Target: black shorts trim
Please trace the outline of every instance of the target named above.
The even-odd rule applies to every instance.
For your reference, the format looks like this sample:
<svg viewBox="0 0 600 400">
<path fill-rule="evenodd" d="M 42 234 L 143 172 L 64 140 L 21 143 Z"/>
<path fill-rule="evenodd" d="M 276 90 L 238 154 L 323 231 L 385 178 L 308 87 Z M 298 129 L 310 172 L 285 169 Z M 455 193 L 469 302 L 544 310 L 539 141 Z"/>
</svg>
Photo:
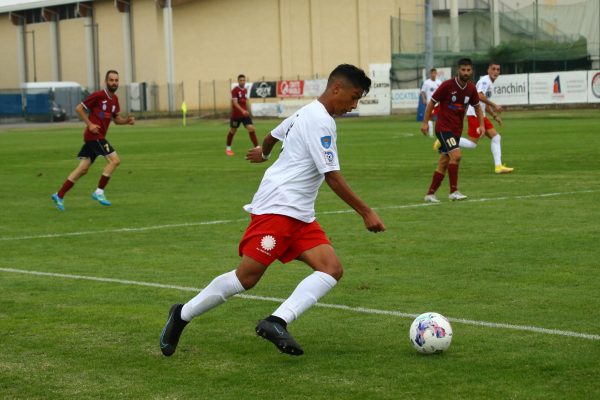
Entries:
<svg viewBox="0 0 600 400">
<path fill-rule="evenodd" d="M 452 132 L 435 132 L 437 139 L 440 141 L 441 145 L 438 151 L 442 154 L 446 154 L 450 152 L 459 148 L 460 137 L 457 138 Z"/>
<path fill-rule="evenodd" d="M 104 139 L 99 139 L 95 141 L 86 141 L 79 152 L 77 158 L 88 158 L 91 160 L 92 164 L 99 155 L 105 157 L 115 152 L 116 151 L 108 141 Z"/>
<path fill-rule="evenodd" d="M 233 128 L 237 128 L 242 124 L 246 127 L 253 124 L 252 119 L 248 116 L 249 117 L 234 118 L 230 118 L 230 127 Z"/>
</svg>

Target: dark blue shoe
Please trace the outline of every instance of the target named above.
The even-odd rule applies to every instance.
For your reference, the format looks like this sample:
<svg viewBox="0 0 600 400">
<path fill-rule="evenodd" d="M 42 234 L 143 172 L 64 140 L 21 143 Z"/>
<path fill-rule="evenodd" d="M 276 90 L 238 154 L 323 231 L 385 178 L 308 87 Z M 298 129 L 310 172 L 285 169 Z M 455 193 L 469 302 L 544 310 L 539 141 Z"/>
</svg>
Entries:
<svg viewBox="0 0 600 400">
<path fill-rule="evenodd" d="M 181 334 L 188 322 L 181 319 L 181 310 L 184 304 L 174 304 L 169 311 L 168 319 L 161 333 L 160 340 L 160 348 L 163 355 L 170 356 L 175 353 Z"/>
<path fill-rule="evenodd" d="M 261 320 L 256 327 L 256 334 L 270 341 L 283 353 L 295 356 L 299 356 L 304 353 L 302 348 L 289 333 L 285 327 L 279 323 L 266 320 Z"/>
</svg>

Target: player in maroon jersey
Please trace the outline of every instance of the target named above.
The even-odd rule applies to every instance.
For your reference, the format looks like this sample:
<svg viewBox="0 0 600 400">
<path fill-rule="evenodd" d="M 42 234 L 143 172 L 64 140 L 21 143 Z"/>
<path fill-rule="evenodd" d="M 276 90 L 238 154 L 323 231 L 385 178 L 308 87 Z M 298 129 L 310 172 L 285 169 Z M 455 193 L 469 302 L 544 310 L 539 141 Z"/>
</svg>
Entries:
<svg viewBox="0 0 600 400">
<path fill-rule="evenodd" d="M 246 79 L 245 75 L 241 74 L 238 77 L 238 86 L 232 89 L 232 111 L 230 119 L 230 129 L 227 136 L 226 149 L 226 153 L 229 157 L 235 155 L 231 148 L 234 136 L 238 128 L 242 123 L 248 131 L 250 138 L 253 143 L 254 147 L 258 147 L 258 142 L 250 114 L 247 108 L 247 102 L 248 92 L 246 86 L 245 88 Z"/>
<path fill-rule="evenodd" d="M 461 151 L 459 147 L 459 141 L 462 133 L 464 116 L 470 104 L 474 107 L 480 124 L 479 131 L 481 136 L 484 125 L 483 114 L 479 105 L 479 97 L 476 87 L 470 80 L 473 71 L 471 59 L 466 58 L 458 60 L 458 72 L 457 76 L 442 83 L 434 93 L 426 108 L 421 130 L 424 135 L 428 135 L 428 123 L 431 117 L 432 111 L 437 102 L 439 110 L 437 121 L 435 125 L 435 134 L 441 144 L 439 151 L 440 157 L 427 194 L 424 199 L 426 202 L 439 203 L 435 193 L 443 180 L 447 171 L 449 176 L 450 186 L 450 192 L 449 199 L 453 201 L 466 199 L 466 196 L 460 193 L 457 188 L 459 162 L 461 158 Z"/>
<path fill-rule="evenodd" d="M 112 174 L 120 164 L 120 160 L 115 150 L 105 138 L 111 120 L 120 125 L 128 124 L 132 126 L 135 122 L 134 117 L 130 116 L 123 118 L 119 115 L 120 109 L 118 99 L 115 93 L 119 85 L 119 76 L 117 71 L 109 70 L 105 77 L 106 88 L 91 94 L 81 103 L 76 107 L 76 111 L 86 125 L 84 133 L 84 143 L 78 155 L 80 161 L 78 166 L 72 171 L 58 192 L 53 194 L 52 198 L 58 210 L 64 211 L 64 204 L 63 199 L 65 195 L 74 185 L 80 177 L 86 174 L 92 164 L 98 156 L 102 156 L 108 161 L 103 171 L 96 190 L 92 195 L 92 199 L 98 201 L 101 205 L 110 206 L 111 204 L 104 195 L 104 190 Z"/>
</svg>

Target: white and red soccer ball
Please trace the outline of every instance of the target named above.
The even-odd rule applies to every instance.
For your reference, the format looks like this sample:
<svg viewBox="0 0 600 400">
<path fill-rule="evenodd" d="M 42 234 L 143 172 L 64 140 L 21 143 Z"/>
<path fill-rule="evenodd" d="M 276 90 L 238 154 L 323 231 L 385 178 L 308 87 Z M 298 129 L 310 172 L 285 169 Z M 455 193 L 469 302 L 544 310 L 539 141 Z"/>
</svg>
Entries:
<svg viewBox="0 0 600 400">
<path fill-rule="evenodd" d="M 440 353 L 448 349 L 452 341 L 453 331 L 450 322 L 441 314 L 433 312 L 428 312 L 420 315 L 414 320 L 410 328 L 409 333 L 410 341 L 413 347 L 418 351 L 425 354 L 429 354 Z"/>
</svg>

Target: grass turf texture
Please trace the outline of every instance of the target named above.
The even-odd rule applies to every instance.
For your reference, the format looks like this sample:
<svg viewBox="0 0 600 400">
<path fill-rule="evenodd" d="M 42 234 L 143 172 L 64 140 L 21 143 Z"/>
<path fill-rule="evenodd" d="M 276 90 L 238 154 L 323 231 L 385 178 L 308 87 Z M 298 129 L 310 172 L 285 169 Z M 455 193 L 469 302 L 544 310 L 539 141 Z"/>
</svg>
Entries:
<svg viewBox="0 0 600 400">
<path fill-rule="evenodd" d="M 158 349 L 158 338 L 171 303 L 184 302 L 196 293 L 187 291 L 0 272 L 0 392 L 4 398 L 134 398 L 187 399 L 191 398 L 382 399 L 414 398 L 432 390 L 449 398 L 600 398 L 600 341 L 454 323 L 454 342 L 447 353 L 430 357 L 415 353 L 406 337 L 412 319 L 314 307 L 289 327 L 307 353 L 297 358 L 280 355 L 272 345 L 254 335 L 254 323 L 277 308 L 275 302 L 235 298 L 189 324 L 174 357 L 164 358 Z M 443 204 L 420 207 L 438 157 L 412 117 L 338 119 L 338 145 L 343 173 L 355 191 L 373 207 L 377 207 L 389 230 L 377 235 L 367 232 L 357 214 L 333 212 L 349 208 L 324 185 L 317 200 L 317 215 L 347 270 L 338 286 L 321 301 L 325 303 L 413 313 L 436 311 L 450 317 L 539 327 L 592 334 L 600 334 L 598 250 L 600 186 L 599 182 L 600 114 L 596 111 L 507 112 L 503 129 L 503 161 L 517 169 L 512 175 L 495 175 L 487 138 L 474 150 L 464 150 L 458 188 L 473 201 L 456 203 L 447 202 L 447 179 L 437 193 Z M 101 173 L 102 158 L 65 198 L 66 213 L 57 212 L 50 198 L 76 164 L 82 126 L 72 125 L 26 129 L 4 129 L 0 134 L 0 173 L 2 204 L 0 224 L 0 267 L 198 287 L 238 265 L 237 245 L 249 218 L 240 206 L 250 201 L 268 164 L 250 165 L 242 159 L 250 143 L 245 130 L 239 129 L 234 142 L 235 157 L 224 156 L 225 121 L 193 121 L 184 129 L 172 121 L 148 121 L 132 127 L 113 126 L 108 137 L 123 161 L 106 190 L 113 207 L 103 207 L 89 199 Z M 284 266 L 276 262 L 250 295 L 285 298 L 310 269 L 297 262 Z M 260 138 L 278 121 L 256 121 Z M 23 237 L 96 231 L 92 234 L 27 239 Z M 165 225 L 175 226 L 136 231 L 120 230 Z M 225 221 L 208 225 L 182 225 L 205 221 Z"/>
</svg>

